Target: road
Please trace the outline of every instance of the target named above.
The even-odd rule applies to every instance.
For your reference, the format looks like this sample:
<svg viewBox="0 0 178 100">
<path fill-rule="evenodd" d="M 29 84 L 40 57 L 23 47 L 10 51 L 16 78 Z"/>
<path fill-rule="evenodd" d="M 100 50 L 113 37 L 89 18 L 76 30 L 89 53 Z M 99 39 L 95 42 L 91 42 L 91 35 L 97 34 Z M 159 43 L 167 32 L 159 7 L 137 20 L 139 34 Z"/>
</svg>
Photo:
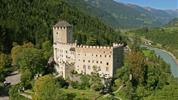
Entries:
<svg viewBox="0 0 178 100">
<path fill-rule="evenodd" d="M 15 71 L 13 72 L 8 76 L 4 79 L 6 79 L 6 81 L 11 83 L 11 85 L 14 85 L 20 82 L 20 77 L 21 75 L 17 72 L 19 71 Z M 0 100 L 9 100 L 8 93 L 8 88 L 4 88 L 3 90 L 3 94 L 1 95 L 0 96 Z"/>
</svg>

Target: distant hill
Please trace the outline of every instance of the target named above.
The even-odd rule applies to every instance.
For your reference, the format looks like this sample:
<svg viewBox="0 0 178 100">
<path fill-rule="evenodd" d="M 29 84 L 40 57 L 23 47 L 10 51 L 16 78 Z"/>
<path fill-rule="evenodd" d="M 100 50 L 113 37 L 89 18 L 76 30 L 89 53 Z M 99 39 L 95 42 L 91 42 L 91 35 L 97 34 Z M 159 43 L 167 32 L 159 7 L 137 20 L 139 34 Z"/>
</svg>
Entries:
<svg viewBox="0 0 178 100">
<path fill-rule="evenodd" d="M 148 27 L 152 27 L 164 25 L 177 16 L 178 16 L 178 12 L 171 10 L 161 10 L 150 8 L 144 8 L 136 5 L 130 4 L 125 4 L 116 2 L 112 0 L 72 0 L 67 0 L 69 3 L 79 8 L 85 12 L 89 13 L 102 19 L 108 24 L 117 29 L 120 28 L 133 28 Z"/>
<path fill-rule="evenodd" d="M 169 27 L 178 27 L 178 18 L 175 18 L 169 22 L 166 26 Z"/>
</svg>

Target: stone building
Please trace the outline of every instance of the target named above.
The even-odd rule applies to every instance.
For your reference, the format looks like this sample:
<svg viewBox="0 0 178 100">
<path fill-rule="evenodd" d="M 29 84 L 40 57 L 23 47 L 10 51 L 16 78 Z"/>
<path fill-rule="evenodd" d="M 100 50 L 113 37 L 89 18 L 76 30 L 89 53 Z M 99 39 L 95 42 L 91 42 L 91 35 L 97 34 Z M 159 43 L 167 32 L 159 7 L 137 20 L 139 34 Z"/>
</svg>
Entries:
<svg viewBox="0 0 178 100">
<path fill-rule="evenodd" d="M 54 59 L 55 63 L 56 61 L 55 67 L 58 74 L 59 75 L 64 77 L 62 78 L 67 78 L 69 74 L 71 71 L 75 71 L 79 73 L 86 74 L 90 74 L 94 72 L 98 72 L 101 77 L 110 78 L 108 77 L 113 77 L 114 73 L 115 72 L 117 68 L 121 67 L 123 63 L 123 47 L 122 45 L 113 43 L 113 46 L 95 46 L 81 45 L 77 45 L 77 42 L 73 40 L 73 30 L 72 25 L 65 21 L 60 21 L 55 25 L 53 27 L 53 39 Z"/>
</svg>

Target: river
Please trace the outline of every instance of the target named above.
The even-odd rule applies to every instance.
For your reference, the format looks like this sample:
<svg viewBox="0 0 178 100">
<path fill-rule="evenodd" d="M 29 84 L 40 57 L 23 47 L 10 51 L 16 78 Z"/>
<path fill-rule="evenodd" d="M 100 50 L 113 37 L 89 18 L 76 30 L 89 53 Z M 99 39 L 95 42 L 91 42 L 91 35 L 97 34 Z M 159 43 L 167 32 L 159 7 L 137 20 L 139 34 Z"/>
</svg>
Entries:
<svg viewBox="0 0 178 100">
<path fill-rule="evenodd" d="M 170 65 L 170 68 L 172 73 L 174 77 L 178 77 L 178 64 L 175 57 L 168 52 L 167 52 L 164 50 L 163 50 L 156 48 L 149 47 L 145 46 L 149 49 L 152 50 L 154 50 L 156 55 L 159 56 L 161 57 L 159 58 L 162 58 L 166 63 Z"/>
</svg>

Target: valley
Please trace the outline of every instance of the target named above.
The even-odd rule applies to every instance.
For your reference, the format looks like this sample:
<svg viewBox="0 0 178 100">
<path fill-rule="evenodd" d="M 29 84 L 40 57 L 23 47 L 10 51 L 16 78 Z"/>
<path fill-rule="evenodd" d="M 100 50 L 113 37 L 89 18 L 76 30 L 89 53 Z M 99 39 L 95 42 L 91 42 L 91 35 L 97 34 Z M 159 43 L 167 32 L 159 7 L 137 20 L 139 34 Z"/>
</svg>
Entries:
<svg viewBox="0 0 178 100">
<path fill-rule="evenodd" d="M 114 0 L 1 0 L 0 3 L 0 99 L 4 97 L 10 100 L 178 100 L 178 66 L 176 62 L 178 58 L 178 12 L 177 8 L 171 9 L 159 9 L 135 4 L 135 0 L 130 1 L 134 3 L 125 3 Z M 165 0 L 165 5 L 161 5 L 163 1 L 159 2 L 149 1 L 153 4 L 160 3 L 156 6 L 165 6 L 169 5 L 169 1 Z M 142 46 L 143 44 L 148 47 Z"/>
</svg>

